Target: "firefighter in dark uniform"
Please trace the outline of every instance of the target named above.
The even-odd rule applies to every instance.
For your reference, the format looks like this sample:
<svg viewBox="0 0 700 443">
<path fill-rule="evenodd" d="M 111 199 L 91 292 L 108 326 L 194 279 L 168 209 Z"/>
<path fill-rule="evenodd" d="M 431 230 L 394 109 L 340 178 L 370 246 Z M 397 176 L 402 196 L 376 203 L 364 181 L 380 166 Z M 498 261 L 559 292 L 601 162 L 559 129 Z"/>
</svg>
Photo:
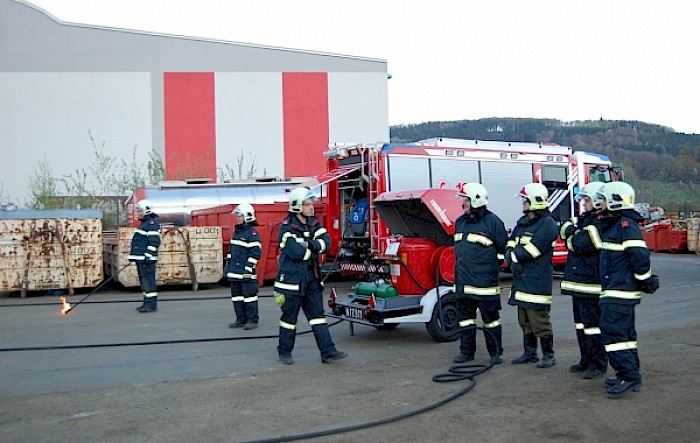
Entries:
<svg viewBox="0 0 700 443">
<path fill-rule="evenodd" d="M 234 233 L 230 241 L 229 258 L 226 277 L 231 283 L 231 297 L 236 317 L 236 322 L 229 324 L 230 328 L 242 328 L 247 331 L 258 327 L 259 316 L 258 299 L 257 263 L 261 256 L 261 243 L 259 233 L 255 227 L 259 225 L 255 217 L 255 212 L 253 206 L 243 202 L 232 211 L 235 221 Z"/>
<path fill-rule="evenodd" d="M 634 189 L 624 182 L 612 182 L 604 185 L 599 192 L 604 199 L 606 208 L 601 214 L 601 230 L 602 244 L 600 256 L 600 271 L 602 290 L 600 298 L 601 314 L 600 326 L 604 345 L 610 364 L 616 372 L 616 377 L 607 379 L 605 384 L 609 398 L 617 398 L 625 395 L 631 391 L 639 391 L 642 387 L 642 378 L 637 350 L 637 335 L 635 327 L 635 307 L 641 300 L 641 292 L 652 293 L 658 288 L 658 277 L 651 274 L 650 255 L 638 224 L 643 218 L 634 209 Z"/>
<path fill-rule="evenodd" d="M 477 182 L 465 184 L 458 196 L 464 199 L 463 204 L 464 214 L 455 221 L 454 245 L 455 249 L 455 277 L 456 299 L 459 316 L 460 336 L 460 354 L 453 359 L 456 364 L 473 360 L 476 346 L 476 312 L 478 307 L 482 317 L 486 347 L 489 354 L 491 364 L 500 364 L 502 360 L 502 326 L 499 312 L 501 308 L 499 278 L 499 264 L 498 253 L 503 254 L 508 237 L 502 220 L 487 209 L 488 197 L 486 188 Z"/>
<path fill-rule="evenodd" d="M 555 364 L 553 345 L 553 332 L 549 313 L 551 308 L 553 279 L 553 246 L 558 234 L 558 227 L 548 209 L 548 192 L 545 186 L 539 183 L 529 183 L 518 194 L 522 199 L 524 216 L 519 219 L 507 243 L 505 258 L 513 274 L 511 293 L 508 304 L 518 306 L 518 321 L 523 331 L 524 354 L 510 362 L 514 364 L 538 362 L 537 349 L 537 338 L 539 337 L 543 354 L 542 360 L 537 364 L 537 368 L 548 368 Z"/>
<path fill-rule="evenodd" d="M 143 304 L 136 309 L 140 313 L 148 313 L 157 311 L 157 301 L 158 293 L 156 281 L 156 267 L 158 259 L 158 249 L 161 242 L 158 215 L 154 213 L 152 203 L 148 200 L 141 200 L 136 204 L 137 216 L 141 222 L 132 237 L 130 254 L 128 260 L 135 263 L 138 271 L 139 281 L 143 296 Z"/>
<path fill-rule="evenodd" d="M 579 362 L 569 367 L 569 372 L 582 373 L 582 379 L 593 379 L 602 377 L 607 369 L 607 357 L 603 347 L 600 326 L 600 313 L 599 298 L 601 290 L 599 274 L 599 253 L 602 242 L 596 223 L 597 214 L 601 211 L 604 205 L 602 198 L 596 197 L 597 193 L 605 183 L 593 182 L 585 186 L 576 196 L 576 200 L 582 202 L 584 210 L 579 217 L 577 225 L 571 220 L 562 224 L 559 235 L 566 243 L 568 251 L 567 261 L 561 286 L 561 294 L 572 296 L 573 317 L 580 354 Z"/>
<path fill-rule="evenodd" d="M 280 250 L 278 273 L 274 285 L 275 300 L 282 310 L 280 322 L 278 353 L 280 361 L 285 364 L 293 364 L 292 353 L 294 347 L 299 310 L 302 309 L 313 331 L 316 342 L 321 354 L 322 363 L 326 363 L 347 357 L 347 353 L 337 350 L 331 338 L 323 306 L 321 270 L 319 256 L 327 251 L 330 244 L 330 237 L 327 231 L 314 216 L 314 194 L 308 188 L 296 188 L 291 193 L 289 200 L 289 214 L 281 225 L 278 238 Z"/>
</svg>

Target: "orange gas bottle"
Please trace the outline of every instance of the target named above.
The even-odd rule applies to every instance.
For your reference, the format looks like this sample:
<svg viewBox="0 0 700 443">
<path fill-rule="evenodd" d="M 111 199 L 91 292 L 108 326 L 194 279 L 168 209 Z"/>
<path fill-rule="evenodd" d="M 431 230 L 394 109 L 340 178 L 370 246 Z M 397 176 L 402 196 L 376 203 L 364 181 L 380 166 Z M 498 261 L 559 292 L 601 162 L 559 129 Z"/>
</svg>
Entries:
<svg viewBox="0 0 700 443">
<path fill-rule="evenodd" d="M 436 242 L 429 239 L 408 237 L 400 239 L 400 245 L 398 249 L 397 258 L 392 259 L 390 264 L 391 282 L 398 290 L 399 295 L 424 295 L 435 286 L 435 270 L 431 264 L 431 259 L 438 246 Z"/>
</svg>

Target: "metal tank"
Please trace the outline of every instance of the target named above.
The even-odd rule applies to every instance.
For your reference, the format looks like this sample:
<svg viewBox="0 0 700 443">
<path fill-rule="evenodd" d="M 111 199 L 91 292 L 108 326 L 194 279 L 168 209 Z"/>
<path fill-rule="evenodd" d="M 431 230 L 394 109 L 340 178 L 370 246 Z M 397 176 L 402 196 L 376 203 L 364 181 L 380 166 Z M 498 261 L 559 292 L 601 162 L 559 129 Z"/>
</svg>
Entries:
<svg viewBox="0 0 700 443">
<path fill-rule="evenodd" d="M 195 184 L 184 182 L 162 182 L 156 186 L 140 187 L 126 200 L 127 220 L 128 226 L 138 226 L 139 222 L 135 214 L 134 207 L 135 203 L 146 198 L 152 202 L 155 213 L 159 215 L 161 224 L 171 224 L 175 226 L 191 226 L 191 211 L 230 204 L 236 205 L 241 203 L 260 204 L 269 204 L 277 202 L 286 202 L 292 189 L 302 183 L 306 178 L 297 180 L 276 181 L 272 180 L 251 180 L 212 184 Z M 320 197 L 320 189 L 315 189 Z"/>
</svg>

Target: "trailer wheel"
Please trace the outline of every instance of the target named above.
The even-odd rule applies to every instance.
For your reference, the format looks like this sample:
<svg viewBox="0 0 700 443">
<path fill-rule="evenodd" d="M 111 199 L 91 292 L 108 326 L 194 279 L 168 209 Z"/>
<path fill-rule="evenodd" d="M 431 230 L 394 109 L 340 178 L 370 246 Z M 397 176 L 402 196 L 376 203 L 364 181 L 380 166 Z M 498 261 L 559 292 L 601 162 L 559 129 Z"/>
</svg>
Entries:
<svg viewBox="0 0 700 443">
<path fill-rule="evenodd" d="M 442 313 L 444 320 L 444 327 L 442 324 L 440 309 L 436 306 L 433 310 L 431 321 L 425 324 L 428 332 L 435 341 L 441 343 L 454 341 L 458 339 L 456 332 L 458 329 L 458 317 L 455 299 L 453 294 L 449 294 L 440 298 Z"/>
<path fill-rule="evenodd" d="M 397 323 L 387 323 L 380 325 L 374 326 L 377 330 L 382 331 L 389 331 L 393 330 L 397 328 L 399 324 Z"/>
</svg>

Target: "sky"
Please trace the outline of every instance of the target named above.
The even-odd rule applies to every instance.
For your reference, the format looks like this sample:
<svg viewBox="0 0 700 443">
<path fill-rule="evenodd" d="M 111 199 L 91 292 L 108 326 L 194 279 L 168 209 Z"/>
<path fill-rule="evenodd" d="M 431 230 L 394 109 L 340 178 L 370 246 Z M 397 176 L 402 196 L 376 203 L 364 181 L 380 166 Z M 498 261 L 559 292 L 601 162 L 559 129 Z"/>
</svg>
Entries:
<svg viewBox="0 0 700 443">
<path fill-rule="evenodd" d="M 31 0 L 62 21 L 135 30 L 341 54 L 388 60 L 389 125 L 496 117 L 551 118 L 567 121 L 599 119 L 637 120 L 669 127 L 679 132 L 700 134 L 700 0 L 435 0 L 352 0 Z"/>
</svg>

